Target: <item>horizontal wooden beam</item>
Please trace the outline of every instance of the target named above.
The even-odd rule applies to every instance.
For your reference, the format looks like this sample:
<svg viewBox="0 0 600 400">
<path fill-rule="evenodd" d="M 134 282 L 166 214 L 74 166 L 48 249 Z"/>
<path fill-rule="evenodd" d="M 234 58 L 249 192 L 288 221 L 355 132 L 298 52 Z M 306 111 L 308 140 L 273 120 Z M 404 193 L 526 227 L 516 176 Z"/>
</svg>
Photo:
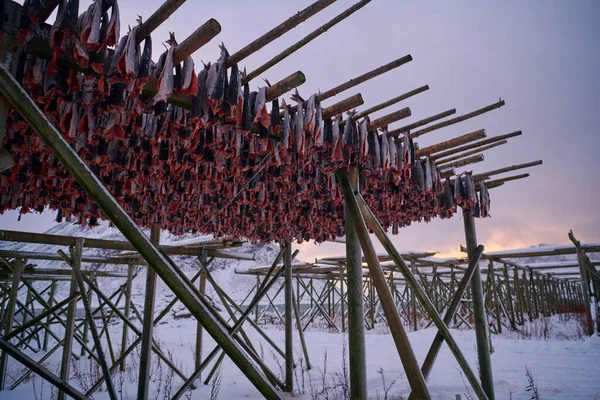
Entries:
<svg viewBox="0 0 600 400">
<path fill-rule="evenodd" d="M 429 90 L 429 86 L 425 85 L 421 87 L 408 92 L 372 107 L 360 112 L 355 116 L 353 118 L 354 120 L 358 120 L 366 116 L 395 104 L 402 101 L 414 96 L 425 91 Z"/>
<path fill-rule="evenodd" d="M 439 165 L 437 166 L 441 169 L 451 169 L 463 167 L 465 166 L 484 161 L 484 156 L 483 154 L 479 154 L 474 156 L 473 156 L 455 161 L 447 164 Z"/>
<path fill-rule="evenodd" d="M 469 156 L 480 153 L 482 152 L 507 143 L 507 140 L 504 140 L 497 142 L 469 151 L 452 156 L 447 158 L 441 159 L 437 159 L 433 157 L 429 157 L 436 161 L 436 163 L 444 164 L 453 161 Z"/>
<path fill-rule="evenodd" d="M 456 124 L 475 117 L 499 108 L 505 105 L 505 101 L 502 100 L 490 105 L 474 111 L 439 123 L 422 129 L 418 131 L 410 133 L 410 137 L 414 139 L 425 134 L 451 125 Z"/>
<path fill-rule="evenodd" d="M 323 119 L 327 119 L 332 117 L 343 113 L 353 109 L 363 104 L 364 102 L 361 94 L 359 93 L 332 105 L 324 109 L 323 110 Z"/>
<path fill-rule="evenodd" d="M 445 111 L 413 123 L 402 127 L 391 130 L 388 132 L 388 136 L 397 136 L 404 133 L 416 128 L 426 125 L 432 122 L 446 117 L 452 115 L 456 113 L 456 109 L 452 109 Z"/>
<path fill-rule="evenodd" d="M 431 155 L 432 153 L 436 153 L 454 147 L 458 146 L 478 140 L 486 137 L 485 129 L 481 129 L 476 131 L 459 136 L 446 141 L 442 142 L 417 150 L 415 153 L 418 157 L 422 157 Z"/>
<path fill-rule="evenodd" d="M 408 117 L 411 115 L 411 111 L 408 107 L 402 109 L 386 115 L 374 120 L 369 123 L 369 129 L 374 130 L 378 128 L 384 127 L 392 123 Z"/>
<path fill-rule="evenodd" d="M 473 180 L 478 180 L 489 179 L 490 176 L 500 174 L 517 170 L 535 166 L 543 164 L 543 160 L 538 160 L 536 161 L 514 165 L 498 169 L 477 174 L 473 176 Z"/>
<path fill-rule="evenodd" d="M 485 139 L 478 142 L 472 143 L 464 146 L 458 147 L 432 155 L 432 159 L 438 159 L 446 157 L 458 153 L 476 148 L 486 145 L 502 141 L 522 134 L 521 130 L 514 132 Z"/>
<path fill-rule="evenodd" d="M 173 14 L 186 0 L 166 0 L 153 14 L 144 21 L 138 29 L 136 35 L 136 42 L 139 44 L 146 38 Z"/>
</svg>

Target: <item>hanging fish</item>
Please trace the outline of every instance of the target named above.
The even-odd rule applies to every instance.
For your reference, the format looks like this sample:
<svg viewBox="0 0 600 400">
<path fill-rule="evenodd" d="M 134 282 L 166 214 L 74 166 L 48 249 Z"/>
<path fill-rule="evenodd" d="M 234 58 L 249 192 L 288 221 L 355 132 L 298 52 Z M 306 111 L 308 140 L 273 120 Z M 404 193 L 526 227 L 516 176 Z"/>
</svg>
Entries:
<svg viewBox="0 0 600 400">
<path fill-rule="evenodd" d="M 413 183 L 417 187 L 420 192 L 423 192 L 425 189 L 425 178 L 423 168 L 421 163 L 419 160 L 415 160 L 412 170 L 413 170 L 413 173 L 411 178 Z"/>
<path fill-rule="evenodd" d="M 252 124 L 252 108 L 251 101 L 250 97 L 251 95 L 248 83 L 244 84 L 243 100 L 242 119 L 241 129 L 244 131 L 250 131 Z"/>
<path fill-rule="evenodd" d="M 379 135 L 378 133 L 379 139 L 381 142 L 381 160 L 382 167 L 384 171 L 389 171 L 391 168 L 391 162 L 389 144 L 387 137 L 387 135 Z"/>
<path fill-rule="evenodd" d="M 191 55 L 184 59 L 183 63 L 182 74 L 182 81 L 178 90 L 179 93 L 193 95 L 197 94 L 198 87 L 197 74 L 196 76 L 194 62 Z"/>
<path fill-rule="evenodd" d="M 325 142 L 324 140 L 323 123 L 322 108 L 319 102 L 317 102 L 315 108 L 315 112 L 314 135 L 313 133 L 314 141 L 314 145 L 319 149 L 323 147 Z"/>
<path fill-rule="evenodd" d="M 110 66 L 108 72 L 108 77 L 115 76 L 118 72 L 117 67 L 117 63 L 121 57 L 124 51 L 128 41 L 129 34 L 126 34 L 120 39 L 118 44 L 113 55 Z M 161 71 L 164 66 L 164 62 L 166 59 L 166 54 L 160 58 L 157 66 L 157 70 L 160 65 Z M 109 78 L 109 82 L 112 83 L 110 79 Z M 162 58 L 162 64 L 160 63 Z"/>
<path fill-rule="evenodd" d="M 270 119 L 269 114 L 266 107 L 266 91 L 267 87 L 261 87 L 258 92 L 256 96 L 253 107 L 254 120 L 253 121 L 254 123 L 262 125 L 262 127 L 267 128 L 269 127 Z"/>
<path fill-rule="evenodd" d="M 284 111 L 283 116 L 282 133 L 282 137 L 280 147 L 281 154 L 284 156 L 290 146 L 290 137 L 291 125 L 290 127 L 291 120 L 289 108 L 285 101 L 286 100 L 282 100 L 282 106 Z"/>
<path fill-rule="evenodd" d="M 53 52 L 53 56 L 48 68 L 48 75 L 50 75 L 56 71 L 56 62 L 68 49 L 73 33 L 76 28 L 78 17 L 78 10 L 79 0 L 61 0 L 58 4 L 58 9 L 56 19 L 50 31 L 49 45 Z"/>
<path fill-rule="evenodd" d="M 269 129 L 270 133 L 278 137 L 281 129 L 281 123 L 282 119 L 281 118 L 278 98 L 275 98 L 271 104 L 270 125 Z"/>
<path fill-rule="evenodd" d="M 305 144 L 304 121 L 304 100 L 296 89 L 295 93 L 292 96 L 292 100 L 297 102 L 297 109 L 296 113 L 293 118 L 292 129 L 294 133 L 294 140 L 296 147 L 297 152 L 302 155 L 305 154 Z"/>
<path fill-rule="evenodd" d="M 425 166 L 424 170 L 425 180 L 425 191 L 429 192 L 432 191 L 433 187 L 432 171 L 431 166 L 429 159 L 430 158 L 426 156 L 424 164 Z"/>
<path fill-rule="evenodd" d="M 310 96 L 306 104 L 304 116 L 304 128 L 309 135 L 313 135 L 316 113 L 316 94 L 312 94 L 314 95 Z"/>
<path fill-rule="evenodd" d="M 365 164 L 369 154 L 368 126 L 370 122 L 369 118 L 365 116 L 359 124 L 359 155 L 361 163 Z"/>
<path fill-rule="evenodd" d="M 164 62 L 160 71 L 157 69 L 156 73 L 159 74 L 157 85 L 157 92 L 153 99 L 153 103 L 166 102 L 167 98 L 172 94 L 174 87 L 173 67 L 175 43 L 173 43 L 171 39 L 166 42 L 170 46 L 165 57 Z"/>
<path fill-rule="evenodd" d="M 398 169 L 399 160 L 396 143 L 394 137 L 388 135 L 388 130 L 386 126 L 383 130 L 382 140 L 387 138 L 388 143 L 388 147 L 390 158 L 390 169 Z"/>
</svg>

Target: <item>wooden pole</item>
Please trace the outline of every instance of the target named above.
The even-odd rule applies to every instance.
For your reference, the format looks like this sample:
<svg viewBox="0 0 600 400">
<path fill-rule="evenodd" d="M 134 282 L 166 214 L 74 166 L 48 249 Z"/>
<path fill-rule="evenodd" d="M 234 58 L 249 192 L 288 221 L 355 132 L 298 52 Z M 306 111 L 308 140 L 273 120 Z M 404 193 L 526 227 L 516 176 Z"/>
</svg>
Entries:
<svg viewBox="0 0 600 400">
<path fill-rule="evenodd" d="M 218 21 L 211 18 L 196 30 L 175 48 L 174 53 L 174 63 L 178 64 L 184 60 L 210 41 L 221 32 L 221 27 Z"/>
<path fill-rule="evenodd" d="M 67 318 L 65 328 L 65 337 L 63 347 L 62 359 L 60 369 L 60 379 L 67 383 L 69 383 L 71 356 L 73 341 L 73 337 L 75 333 L 75 322 L 77 302 L 77 297 L 74 297 L 74 300 L 69 303 L 67 313 Z M 73 297 L 77 290 L 77 285 L 75 272 L 73 270 L 72 274 L 72 278 L 70 282 L 70 297 Z M 65 400 L 67 393 L 60 389 L 57 399 L 60 400 Z M 86 294 L 82 293 L 82 298 Z"/>
<path fill-rule="evenodd" d="M 285 341 L 285 388 L 286 392 L 293 393 L 293 370 L 294 366 L 293 357 L 293 286 L 292 253 L 292 246 L 290 242 L 284 243 L 285 249 L 283 258 L 285 271 L 284 270 L 285 280 Z"/>
<path fill-rule="evenodd" d="M 57 377 L 44 367 L 20 351 L 8 341 L 0 337 L 0 347 L 2 350 L 2 354 L 6 354 L 9 355 L 26 367 L 34 371 L 38 375 L 59 389 L 59 393 L 65 393 L 74 399 L 83 400 L 87 400 L 88 398 L 76 389 L 71 386 L 64 380 Z"/>
<path fill-rule="evenodd" d="M 300 312 L 299 307 L 299 303 L 294 301 L 294 313 L 301 343 L 305 360 L 306 360 L 306 367 L 308 371 L 312 368 L 304 335 L 304 332 L 302 328 Z M 292 296 L 294 300 L 296 297 L 293 291 Z M 296 277 L 298 282 L 299 277 Z"/>
<path fill-rule="evenodd" d="M 454 169 L 466 166 L 472 164 L 484 161 L 484 156 L 483 154 L 479 154 L 474 156 L 473 156 L 455 161 L 450 163 L 444 164 L 438 164 L 438 168 L 442 170 L 450 169 Z"/>
<path fill-rule="evenodd" d="M 142 334 L 142 339 L 140 353 L 138 387 L 137 396 L 138 400 L 147 400 L 149 395 L 149 387 L 151 366 L 153 331 L 153 327 L 156 285 L 157 279 L 156 272 L 151 268 L 147 268 L 146 273 L 146 278 L 143 323 Z M 151 226 L 150 241 L 157 247 L 159 246 L 160 236 L 160 225 L 156 223 Z"/>
<path fill-rule="evenodd" d="M 429 90 L 428 84 L 408 92 L 372 107 L 360 112 L 352 118 L 356 121 L 366 116 L 395 104 L 402 101 L 414 96 L 425 91 Z"/>
<path fill-rule="evenodd" d="M 144 21 L 137 31 L 136 38 L 136 42 L 139 44 L 172 15 L 186 0 L 166 0 L 149 18 Z"/>
<path fill-rule="evenodd" d="M 474 155 L 493 148 L 507 143 L 507 140 L 503 140 L 498 142 L 469 151 L 463 153 L 457 154 L 453 156 L 442 159 L 438 159 L 435 155 L 430 156 L 430 159 L 434 159 L 437 164 L 442 164 L 451 162 L 470 156 Z"/>
<path fill-rule="evenodd" d="M 2 337 L 7 337 L 12 330 L 14 320 L 15 310 L 22 272 L 24 267 L 22 259 L 17 258 L 14 265 L 12 283 L 10 289 L 9 297 L 4 316 Z M 5 390 L 8 360 L 6 351 L 0 354 L 0 390 Z"/>
<path fill-rule="evenodd" d="M 196 328 L 195 358 L 195 368 L 198 369 L 201 364 L 202 360 L 203 334 L 203 330 L 202 325 L 198 320 Z M 200 295 L 204 296 L 206 289 L 206 275 L 201 273 L 199 283 L 199 291 Z M 209 263 L 206 252 L 201 256 L 201 265 L 208 267 Z M 201 374 L 199 374 L 198 379 L 200 382 L 201 378 Z"/>
<path fill-rule="evenodd" d="M 344 208 L 346 239 L 346 256 L 348 311 L 348 331 L 350 390 L 350 399 L 367 400 L 366 358 L 364 322 L 364 311 L 362 279 L 362 258 L 360 245 L 353 222 L 349 215 L 348 204 L 345 200 Z M 353 190 L 360 191 L 358 171 L 356 168 L 350 168 L 348 173 Z"/>
<path fill-rule="evenodd" d="M 381 127 L 384 127 L 392 123 L 408 117 L 411 115 L 411 110 L 407 107 L 374 120 L 369 123 L 369 129 L 374 130 Z"/>
<path fill-rule="evenodd" d="M 363 104 L 364 102 L 361 94 L 359 93 L 332 105 L 324 109 L 323 110 L 323 119 L 327 119 L 350 110 Z"/>
<path fill-rule="evenodd" d="M 488 329 L 483 290 L 481 276 L 479 267 L 476 267 L 471 282 L 471 286 L 474 316 L 479 368 L 480 375 L 482 386 L 487 396 L 490 400 L 494 400 L 494 391 L 490 351 L 490 345 L 488 335 Z M 474 218 L 470 211 L 464 211 L 463 217 L 465 236 L 469 260 L 474 260 L 476 256 L 477 241 Z"/>
<path fill-rule="evenodd" d="M 267 88 L 266 93 L 266 102 L 271 101 L 277 98 L 291 90 L 305 83 L 306 79 L 305 75 L 300 70 L 294 73 L 283 79 L 271 86 Z"/>
<path fill-rule="evenodd" d="M 420 157 L 429 156 L 435 153 L 478 140 L 486 137 L 485 129 L 481 129 L 476 131 L 462 135 L 446 141 L 442 142 L 420 149 L 415 152 L 416 156 Z"/>
<path fill-rule="evenodd" d="M 538 160 L 532 162 L 524 163 L 502 168 L 473 175 L 473 179 L 476 181 L 485 179 L 490 177 L 489 176 L 500 174 L 526 168 L 543 164 L 543 160 Z"/>
<path fill-rule="evenodd" d="M 422 304 L 430 315 L 439 330 L 442 334 L 457 361 L 474 390 L 479 397 L 483 399 L 488 399 L 486 395 L 451 334 L 448 328 L 423 290 L 399 253 L 394 246 L 360 194 L 353 192 L 348 182 L 347 174 L 345 170 L 338 170 L 336 174 L 345 197 L 355 199 L 349 204 L 354 204 L 359 213 L 352 218 L 361 221 L 360 215 L 367 220 L 367 222 L 394 262 L 396 266 L 404 276 L 407 283 L 415 290 L 418 297 Z"/>
<path fill-rule="evenodd" d="M 243 80 L 244 83 L 249 82 L 272 67 L 322 34 L 332 27 L 363 7 L 372 0 L 362 0 L 357 3 L 308 35 L 301 40 L 279 54 L 255 70 L 249 73 Z"/>
<path fill-rule="evenodd" d="M 411 55 L 406 55 L 389 63 L 372 70 L 337 86 L 322 93 L 318 94 L 317 98 L 319 101 L 323 101 L 340 93 L 367 81 L 399 67 L 413 60 Z"/>
<path fill-rule="evenodd" d="M 412 320 L 413 330 L 416 331 L 418 330 L 418 305 L 416 300 L 415 291 L 411 289 L 410 290 L 411 296 L 412 312 L 413 310 Z M 416 272 L 417 270 L 415 266 L 415 260 L 411 258 L 411 268 L 413 272 Z M 427 376 L 424 372 L 423 374 L 426 380 Z M 406 285 L 407 289 L 410 286 Z"/>
<path fill-rule="evenodd" d="M 368 265 L 372 283 L 376 289 L 399 355 L 411 388 L 419 399 L 431 399 L 423 376 L 420 370 L 406 332 L 400 319 L 378 258 L 370 238 L 364 221 L 360 215 L 360 211 L 354 197 L 348 176 L 345 170 L 338 170 L 336 174 L 346 201 L 348 217 L 352 219 L 353 225 Z M 371 309 L 375 308 L 372 303 Z"/>
<path fill-rule="evenodd" d="M 519 136 L 523 133 L 520 131 L 514 132 L 489 138 L 473 143 L 468 144 L 463 146 L 457 147 L 432 155 L 432 158 L 437 160 L 438 159 L 444 158 L 454 154 L 473 149 L 478 148 L 482 146 L 495 143 L 500 142 L 505 140 L 517 136 Z"/>
<path fill-rule="evenodd" d="M 511 329 L 516 330 L 515 308 L 515 304 L 513 301 L 513 296 L 511 288 L 511 283 L 508 271 L 508 267 L 505 263 L 503 266 L 503 274 L 506 286 L 506 293 L 508 309 L 510 316 L 510 321 Z M 516 288 L 516 281 L 515 286 Z"/>
<path fill-rule="evenodd" d="M 344 280 L 343 277 L 344 273 L 344 269 L 343 264 L 340 264 L 339 271 L 340 294 L 340 307 L 341 321 L 342 333 L 346 332 L 345 298 Z"/>
<path fill-rule="evenodd" d="M 464 115 L 456 117 L 422 129 L 418 131 L 410 133 L 410 137 L 414 139 L 415 138 L 438 129 L 462 122 L 493 110 L 501 107 L 505 105 L 505 101 L 501 100 L 498 102 Z"/>
<path fill-rule="evenodd" d="M 487 276 L 490 282 L 490 288 L 492 296 L 488 296 L 494 305 L 494 309 L 495 317 L 498 333 L 502 333 L 502 325 L 501 316 L 502 316 L 500 308 L 499 289 L 494 270 L 493 260 L 489 260 L 488 271 Z"/>
<path fill-rule="evenodd" d="M 529 174 L 521 174 L 519 175 L 509 176 L 509 177 L 493 180 L 489 180 L 485 182 L 485 186 L 489 189 L 500 186 L 507 182 L 521 179 L 529 177 Z M 476 186 L 476 190 L 479 190 L 479 186 Z"/>
<path fill-rule="evenodd" d="M 128 272 L 127 279 L 125 287 L 125 294 L 124 315 L 126 319 L 129 319 L 131 303 L 132 288 L 132 284 L 134 273 L 135 268 L 133 264 L 129 262 L 128 268 Z M 128 340 L 128 325 L 124 322 L 123 326 L 121 346 L 121 350 L 120 355 L 122 356 L 125 352 L 127 348 Z M 125 360 L 124 358 L 119 367 L 121 371 L 125 371 Z"/>
<path fill-rule="evenodd" d="M 478 268 L 479 261 L 485 248 L 481 245 L 477 247 L 476 251 L 465 272 L 461 281 L 456 289 L 444 315 L 443 321 L 447 325 L 449 325 L 453 318 L 461 303 L 463 296 L 467 289 L 476 268 Z M 435 337 L 424 360 L 421 370 L 425 378 L 428 378 L 445 338 L 438 332 Z M 409 399 L 410 400 L 412 397 L 412 393 Z"/>
<path fill-rule="evenodd" d="M 404 133 L 416 128 L 422 126 L 426 125 L 432 122 L 446 117 L 452 115 L 456 113 L 456 109 L 452 109 L 445 111 L 427 118 L 418 121 L 408 125 L 395 129 L 389 131 L 387 136 L 397 136 Z"/>
<path fill-rule="evenodd" d="M 590 283 L 586 269 L 584 267 L 584 261 L 582 252 L 580 248 L 580 243 L 574 236 L 572 231 L 570 231 L 568 237 L 573 242 L 576 247 L 577 251 L 577 257 L 579 265 L 579 269 L 581 280 L 581 286 L 582 294 L 585 310 L 587 324 L 587 333 L 590 337 L 594 332 L 594 326 L 595 322 L 593 316 L 591 306 L 592 300 L 590 294 Z"/>
<path fill-rule="evenodd" d="M 335 2 L 337 0 L 318 0 L 310 5 L 306 8 L 298 12 L 280 24 L 229 57 L 227 61 L 227 68 L 239 63 L 246 58 L 289 31 Z"/>
<path fill-rule="evenodd" d="M 71 249 L 71 255 L 70 264 L 72 268 L 80 291 L 89 327 L 95 346 L 104 378 L 106 383 L 107 391 L 111 400 L 117 400 L 117 395 L 112 380 L 111 376 L 97 328 L 94 321 L 89 301 L 85 294 L 86 290 L 81 271 L 81 258 L 83 254 L 83 244 L 84 238 L 78 238 L 75 247 Z"/>
</svg>

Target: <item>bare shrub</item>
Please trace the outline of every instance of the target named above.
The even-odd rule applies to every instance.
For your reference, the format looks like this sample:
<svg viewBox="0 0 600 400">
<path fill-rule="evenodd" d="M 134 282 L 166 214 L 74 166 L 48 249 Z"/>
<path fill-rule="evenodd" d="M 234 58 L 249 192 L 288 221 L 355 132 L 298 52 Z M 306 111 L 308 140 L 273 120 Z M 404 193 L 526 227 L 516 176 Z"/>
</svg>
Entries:
<svg viewBox="0 0 600 400">
<path fill-rule="evenodd" d="M 378 371 L 381 377 L 382 381 L 382 391 L 383 389 L 382 396 L 384 397 L 380 397 L 380 394 L 378 388 L 376 391 L 376 396 L 377 400 L 393 400 L 390 396 L 390 392 L 393 387 L 397 382 L 397 380 L 395 379 L 389 383 L 386 382 L 386 380 L 383 368 L 380 368 Z"/>
<path fill-rule="evenodd" d="M 212 400 L 217 400 L 220 389 L 220 388 L 222 381 L 222 377 L 223 373 L 222 368 L 222 362 L 217 369 L 211 381 L 211 390 L 209 399 Z"/>
<path fill-rule="evenodd" d="M 529 369 L 525 366 L 526 375 L 528 383 L 525 390 L 531 394 L 530 399 L 533 400 L 540 400 L 537 383 L 535 381 L 532 374 Z"/>
</svg>

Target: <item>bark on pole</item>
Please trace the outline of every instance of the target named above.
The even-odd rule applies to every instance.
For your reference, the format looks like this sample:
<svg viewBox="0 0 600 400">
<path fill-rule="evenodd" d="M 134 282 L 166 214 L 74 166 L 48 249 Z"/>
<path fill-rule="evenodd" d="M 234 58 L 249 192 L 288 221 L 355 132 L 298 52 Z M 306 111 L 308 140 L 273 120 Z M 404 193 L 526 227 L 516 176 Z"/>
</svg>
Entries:
<svg viewBox="0 0 600 400">
<path fill-rule="evenodd" d="M 136 42 L 139 44 L 172 15 L 186 0 L 167 0 L 145 21 L 140 26 L 137 31 L 136 38 Z"/>
<path fill-rule="evenodd" d="M 156 272 L 151 268 L 147 268 L 146 271 L 147 274 L 146 279 L 142 336 L 140 355 L 140 360 L 138 384 L 137 400 L 147 400 L 149 395 L 149 388 L 152 352 L 153 326 L 155 303 L 156 282 L 157 280 Z M 154 245 L 158 247 L 160 238 L 160 226 L 156 223 L 151 227 L 150 240 Z"/>
<path fill-rule="evenodd" d="M 431 399 L 423 376 L 420 370 L 406 332 L 403 326 L 396 308 L 384 274 L 375 251 L 365 224 L 353 194 L 347 174 L 342 175 L 339 169 L 336 175 L 340 181 L 347 207 L 348 217 L 352 218 L 354 228 L 367 262 L 369 269 L 371 280 L 376 289 L 399 355 L 411 388 L 419 399 Z M 371 304 L 372 310 L 375 306 Z"/>
<path fill-rule="evenodd" d="M 364 102 L 361 94 L 359 93 L 323 109 L 323 119 L 327 119 L 350 110 L 363 104 Z"/>
<path fill-rule="evenodd" d="M 286 370 L 285 382 L 286 392 L 293 393 L 293 370 L 294 366 L 293 359 L 293 281 L 292 258 L 292 247 L 291 242 L 287 242 L 284 244 L 285 248 L 284 256 L 285 278 L 285 361 L 285 372 Z"/>
<path fill-rule="evenodd" d="M 283 35 L 300 24 L 335 2 L 337 0 L 318 0 L 301 11 L 298 12 L 280 24 L 229 57 L 227 61 L 227 66 L 228 68 L 240 62 L 246 58 Z"/>
<path fill-rule="evenodd" d="M 475 330 L 477 346 L 479 368 L 481 383 L 484 390 L 490 400 L 494 400 L 494 393 L 492 369 L 490 354 L 490 345 L 488 335 L 488 329 L 487 320 L 480 268 L 476 267 L 472 277 L 471 286 L 473 301 L 473 307 L 475 322 Z M 464 211 L 463 216 L 466 243 L 469 260 L 474 260 L 476 256 L 477 241 L 474 218 L 470 211 Z"/>
<path fill-rule="evenodd" d="M 352 220 L 349 216 L 348 205 L 345 200 L 344 212 L 345 217 L 347 273 L 348 327 L 348 339 L 350 386 L 350 398 L 363 400 L 367 400 L 366 363 L 364 316 L 362 269 L 362 260 L 360 244 Z M 358 169 L 350 168 L 348 172 L 353 190 L 359 191 Z"/>
<path fill-rule="evenodd" d="M 444 170 L 449 169 L 453 169 L 463 167 L 472 164 L 484 161 L 485 158 L 483 154 L 478 154 L 473 156 L 465 158 L 449 163 L 441 165 L 438 165 L 439 168 Z"/>
<path fill-rule="evenodd" d="M 392 113 L 386 115 L 374 120 L 369 123 L 369 129 L 372 130 L 389 125 L 389 124 L 411 116 L 411 109 L 407 107 Z"/>
<path fill-rule="evenodd" d="M 128 266 L 128 272 L 127 279 L 125 287 L 125 295 L 124 314 L 125 318 L 129 318 L 131 302 L 132 283 L 133 279 L 134 271 L 134 266 L 131 262 Z M 124 322 L 123 326 L 121 348 L 121 356 L 124 354 L 127 348 L 128 338 L 128 325 Z M 125 360 L 123 360 L 119 367 L 120 371 L 125 371 Z"/>
</svg>

